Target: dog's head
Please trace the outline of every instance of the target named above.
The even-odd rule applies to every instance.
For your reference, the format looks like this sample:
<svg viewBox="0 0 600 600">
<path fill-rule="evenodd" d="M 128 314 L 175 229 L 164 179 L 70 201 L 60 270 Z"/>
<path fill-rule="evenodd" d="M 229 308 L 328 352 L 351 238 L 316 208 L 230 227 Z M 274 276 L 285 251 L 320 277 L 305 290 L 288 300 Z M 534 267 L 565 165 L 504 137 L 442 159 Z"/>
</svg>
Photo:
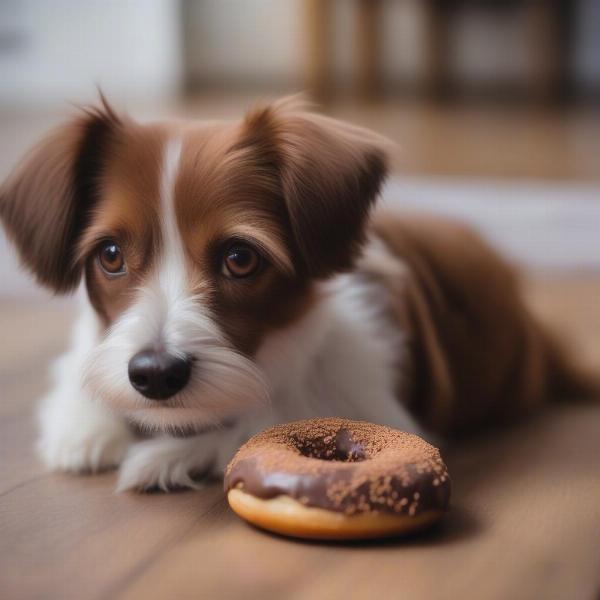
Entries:
<svg viewBox="0 0 600 600">
<path fill-rule="evenodd" d="M 58 292 L 69 292 L 84 279 L 90 301 L 101 322 L 99 343 L 88 360 L 85 383 L 98 398 L 150 427 L 201 427 L 221 422 L 239 411 L 265 401 L 269 387 L 253 358 L 267 336 L 300 318 L 314 300 L 314 283 L 351 267 L 362 241 L 368 214 L 386 171 L 381 141 L 371 133 L 306 111 L 297 102 L 286 100 L 255 111 L 238 123 L 190 122 L 143 125 L 116 114 L 105 102 L 57 130 L 34 149 L 0 189 L 0 216 L 23 261 L 41 283 Z"/>
</svg>

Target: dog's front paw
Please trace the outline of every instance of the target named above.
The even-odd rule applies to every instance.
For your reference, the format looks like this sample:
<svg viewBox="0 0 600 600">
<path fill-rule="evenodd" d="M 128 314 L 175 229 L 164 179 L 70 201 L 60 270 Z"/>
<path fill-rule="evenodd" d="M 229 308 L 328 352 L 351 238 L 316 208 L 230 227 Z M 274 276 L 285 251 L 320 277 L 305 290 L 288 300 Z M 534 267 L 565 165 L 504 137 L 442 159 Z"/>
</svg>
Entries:
<svg viewBox="0 0 600 600">
<path fill-rule="evenodd" d="M 191 438 L 184 439 L 165 437 L 161 437 L 136 443 L 130 448 L 120 468 L 117 491 L 124 491 L 128 490 L 143 491 L 159 490 L 168 491 L 185 488 L 197 488 L 201 486 L 201 479 L 211 473 L 215 458 L 209 444 L 203 443 L 205 439 Z"/>
<path fill-rule="evenodd" d="M 82 473 L 89 472 L 97 472 L 118 466 L 121 462 L 134 438 L 125 424 L 117 421 L 96 421 L 82 420 L 81 422 L 55 423 L 46 423 L 38 440 L 37 445 L 38 454 L 47 467 L 53 470 Z"/>
<path fill-rule="evenodd" d="M 95 431 L 91 430 L 71 431 L 60 434 L 52 432 L 46 432 L 39 438 L 37 446 L 39 455 L 47 467 L 53 470 L 84 473 L 89 472 L 96 472 L 116 467 L 120 464 L 127 450 L 133 439 L 129 431 L 125 428 L 116 430 L 105 430 Z"/>
</svg>

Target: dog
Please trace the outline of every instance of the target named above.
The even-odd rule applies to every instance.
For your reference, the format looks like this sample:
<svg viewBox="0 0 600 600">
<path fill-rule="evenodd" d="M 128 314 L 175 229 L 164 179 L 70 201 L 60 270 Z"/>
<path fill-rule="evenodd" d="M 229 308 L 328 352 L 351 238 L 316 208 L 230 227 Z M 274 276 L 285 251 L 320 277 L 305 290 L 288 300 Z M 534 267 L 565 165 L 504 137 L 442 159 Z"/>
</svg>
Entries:
<svg viewBox="0 0 600 600">
<path fill-rule="evenodd" d="M 73 472 L 92 472 L 119 467 L 118 490 L 194 488 L 222 471 L 240 444 L 268 425 L 305 418 L 335 416 L 371 421 L 427 436 L 463 434 L 531 412 L 552 396 L 586 391 L 589 382 L 524 305 L 516 276 L 488 245 L 466 226 L 450 221 L 373 209 L 387 172 L 387 141 L 371 132 L 312 112 L 296 99 L 286 99 L 254 109 L 238 122 L 164 122 L 143 125 L 115 111 L 103 98 L 98 107 L 87 109 L 44 139 L 14 171 L 0 189 L 0 217 L 23 262 L 41 284 L 60 294 L 79 290 L 81 308 L 68 352 L 55 363 L 53 387 L 40 405 L 38 450 L 48 468 Z"/>
</svg>

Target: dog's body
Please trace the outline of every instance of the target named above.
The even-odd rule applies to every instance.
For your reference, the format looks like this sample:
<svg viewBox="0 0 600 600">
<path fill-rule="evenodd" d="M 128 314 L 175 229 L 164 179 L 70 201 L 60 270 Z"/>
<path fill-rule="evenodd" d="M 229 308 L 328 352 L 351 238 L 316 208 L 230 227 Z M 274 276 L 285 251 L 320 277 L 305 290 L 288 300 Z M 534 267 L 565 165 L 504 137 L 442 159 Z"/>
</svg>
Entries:
<svg viewBox="0 0 600 600">
<path fill-rule="evenodd" d="M 75 288 L 83 276 L 87 293 L 69 352 L 56 364 L 54 388 L 41 404 L 39 449 L 49 467 L 78 472 L 120 466 L 120 489 L 193 487 L 201 476 L 221 472 L 237 447 L 256 431 L 275 423 L 319 416 L 339 416 L 378 422 L 409 431 L 462 432 L 530 410 L 556 390 L 585 384 L 525 308 L 513 274 L 475 234 L 456 223 L 381 213 L 369 214 L 386 171 L 383 143 L 371 133 L 308 113 L 285 102 L 255 112 L 239 123 L 140 125 L 116 116 L 107 105 L 66 126 L 41 145 L 4 185 L 0 198 L 0 214 L 24 261 L 41 282 L 60 292 Z M 153 434 L 141 440 L 134 428 Z"/>
</svg>

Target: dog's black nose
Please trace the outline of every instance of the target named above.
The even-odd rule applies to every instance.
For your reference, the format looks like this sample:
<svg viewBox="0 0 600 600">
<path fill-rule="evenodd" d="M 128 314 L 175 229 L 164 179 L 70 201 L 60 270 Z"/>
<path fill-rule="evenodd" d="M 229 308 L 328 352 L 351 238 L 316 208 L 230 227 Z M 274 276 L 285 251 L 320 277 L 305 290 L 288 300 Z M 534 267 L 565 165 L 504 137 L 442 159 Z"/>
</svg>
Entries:
<svg viewBox="0 0 600 600">
<path fill-rule="evenodd" d="M 132 357 L 128 366 L 129 379 L 133 387 L 139 392 L 148 398 L 156 400 L 164 400 L 174 395 L 186 386 L 191 372 L 191 361 L 187 358 L 182 358 L 157 350 L 143 350 Z"/>
</svg>

